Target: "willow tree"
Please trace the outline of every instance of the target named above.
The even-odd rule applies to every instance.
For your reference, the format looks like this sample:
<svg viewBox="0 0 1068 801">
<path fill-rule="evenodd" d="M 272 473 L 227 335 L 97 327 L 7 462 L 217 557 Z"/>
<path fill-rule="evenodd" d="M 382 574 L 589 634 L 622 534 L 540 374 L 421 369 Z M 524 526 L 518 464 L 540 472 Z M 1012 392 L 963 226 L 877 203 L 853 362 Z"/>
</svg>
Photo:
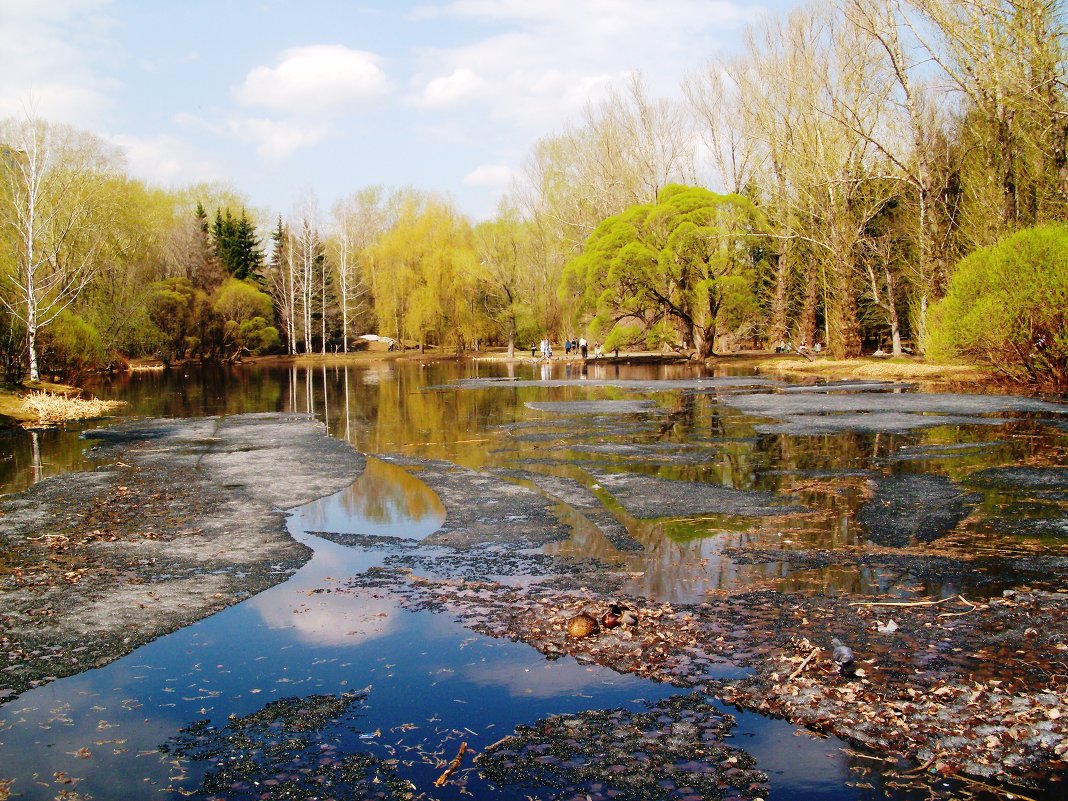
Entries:
<svg viewBox="0 0 1068 801">
<path fill-rule="evenodd" d="M 474 230 L 474 246 L 478 261 L 476 279 L 482 290 L 479 294 L 484 304 L 484 312 L 499 328 L 506 342 L 509 357 L 514 356 L 516 339 L 521 317 L 529 315 L 530 286 L 527 268 L 530 245 L 530 225 L 520 218 L 515 208 L 503 204 L 495 219 L 480 223 Z"/>
<path fill-rule="evenodd" d="M 532 223 L 532 246 L 541 252 L 529 267 L 543 278 L 534 299 L 543 329 L 554 334 L 575 324 L 570 308 L 556 303 L 555 288 L 567 260 L 581 251 L 582 243 L 604 219 L 637 204 L 654 202 L 660 189 L 668 184 L 695 181 L 695 142 L 691 115 L 681 102 L 651 96 L 640 75 L 633 73 L 622 87 L 614 87 L 600 102 L 588 104 L 581 118 L 562 132 L 543 138 L 536 145 L 524 171 L 524 185 L 517 191 L 516 204 Z"/>
<path fill-rule="evenodd" d="M 106 219 L 111 212 L 104 189 L 106 178 L 115 174 L 117 157 L 101 140 L 87 133 L 38 119 L 29 118 L 20 120 L 7 119 L 0 126 L 0 172 L 3 182 L 0 216 L 8 234 L 3 241 L 11 245 L 0 268 L 12 294 L 0 293 L 5 306 L 25 327 L 30 380 L 40 380 L 36 339 L 40 330 L 57 319 L 79 296 L 97 272 L 97 254 L 102 245 Z"/>
<path fill-rule="evenodd" d="M 369 263 L 374 265 L 374 290 L 379 333 L 416 341 L 422 348 L 429 344 L 461 348 L 478 337 L 479 321 L 474 301 L 473 277 L 475 260 L 469 223 L 446 202 L 433 198 L 419 198 L 412 196 L 392 226 L 369 250 Z"/>
<path fill-rule="evenodd" d="M 584 310 L 593 315 L 591 329 L 605 337 L 605 347 L 641 341 L 648 347 L 670 346 L 679 349 L 694 349 L 701 359 L 714 355 L 716 335 L 745 322 L 738 317 L 755 311 L 756 265 L 766 252 L 768 228 L 762 213 L 748 200 L 738 195 L 720 195 L 703 188 L 671 185 L 662 189 L 654 203 L 636 205 L 605 220 L 588 239 L 583 254 L 568 263 L 560 292 L 582 296 Z"/>
</svg>

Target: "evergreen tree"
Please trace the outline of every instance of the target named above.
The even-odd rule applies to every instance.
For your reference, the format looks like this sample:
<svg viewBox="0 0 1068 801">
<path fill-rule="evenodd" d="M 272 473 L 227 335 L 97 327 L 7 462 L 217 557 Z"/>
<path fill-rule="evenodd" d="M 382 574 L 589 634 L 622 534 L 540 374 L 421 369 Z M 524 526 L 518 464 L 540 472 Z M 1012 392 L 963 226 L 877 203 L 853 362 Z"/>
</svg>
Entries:
<svg viewBox="0 0 1068 801">
<path fill-rule="evenodd" d="M 215 256 L 230 275 L 241 280 L 250 279 L 258 283 L 262 281 L 261 272 L 264 260 L 264 254 L 253 224 L 243 209 L 240 218 L 235 218 L 228 208 L 224 213 L 217 208 L 214 229 Z"/>
<path fill-rule="evenodd" d="M 202 203 L 198 202 L 195 211 L 193 242 L 187 257 L 189 261 L 186 270 L 188 276 L 197 288 L 209 292 L 214 291 L 225 279 L 212 243 L 210 227 L 207 214 Z"/>
</svg>

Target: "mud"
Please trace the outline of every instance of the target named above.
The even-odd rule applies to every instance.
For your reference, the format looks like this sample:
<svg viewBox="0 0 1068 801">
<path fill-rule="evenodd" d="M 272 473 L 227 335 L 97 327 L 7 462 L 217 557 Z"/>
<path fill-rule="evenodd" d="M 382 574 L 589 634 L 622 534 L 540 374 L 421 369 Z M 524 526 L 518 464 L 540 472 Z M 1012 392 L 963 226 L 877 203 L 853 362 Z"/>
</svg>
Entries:
<svg viewBox="0 0 1068 801">
<path fill-rule="evenodd" d="M 232 717 L 226 726 L 218 729 L 205 719 L 183 728 L 180 734 L 161 746 L 161 752 L 173 756 L 176 770 L 204 766 L 205 772 L 199 791 L 185 793 L 199 798 L 254 799 L 270 798 L 291 801 L 313 801 L 326 797 L 342 801 L 357 801 L 361 799 L 414 799 L 414 785 L 396 776 L 396 762 L 338 746 L 343 736 L 360 733 L 357 720 L 367 693 L 352 692 L 343 694 L 285 698 L 273 701 L 257 712 L 241 717 Z"/>
<path fill-rule="evenodd" d="M 763 592 L 716 598 L 689 607 L 628 599 L 641 618 L 636 629 L 615 629 L 579 640 L 566 635 L 567 621 L 581 610 L 600 615 L 610 599 L 590 588 L 560 590 L 548 582 L 518 588 L 490 580 L 429 578 L 397 567 L 354 579 L 342 593 L 391 588 L 408 608 L 448 613 L 479 633 L 526 642 L 553 660 L 563 655 L 685 687 L 693 687 L 741 707 L 779 716 L 818 732 L 834 734 L 873 754 L 908 759 L 943 776 L 972 776 L 1020 785 L 1043 786 L 1066 769 L 1068 690 L 1065 685 L 1065 627 L 1068 622 L 1068 592 L 1011 591 L 984 601 L 961 598 L 936 599 L 912 605 L 898 601 L 852 602 L 848 599 Z M 857 655 L 856 671 L 842 676 L 831 659 L 830 639 L 836 635 L 851 645 Z M 564 774 L 571 787 L 582 774 Z M 879 632 L 894 619 L 894 634 Z M 582 750 L 573 746 L 570 758 L 581 758 Z"/>
<path fill-rule="evenodd" d="M 664 682 L 847 740 L 868 758 L 886 761 L 887 780 L 926 791 L 932 781 L 998 782 L 1002 793 L 1023 785 L 1053 793 L 1053 782 L 1068 768 L 1068 554 L 1004 536 L 977 553 L 957 525 L 977 499 L 946 478 L 853 471 L 875 485 L 869 525 L 894 547 L 863 546 L 830 550 L 737 548 L 727 552 L 737 564 L 779 560 L 801 569 L 837 568 L 881 575 L 888 593 L 882 597 L 766 590 L 710 595 L 697 604 L 667 604 L 639 596 L 623 597 L 624 577 L 610 562 L 517 551 L 530 541 L 522 525 L 509 531 L 505 514 L 478 523 L 499 526 L 497 542 L 485 548 L 407 548 L 386 558 L 385 565 L 326 592 L 389 594 L 407 608 L 449 615 L 478 633 L 527 643 L 551 660 L 566 656 Z M 665 797 L 713 797 L 711 787 L 693 787 L 699 777 L 671 773 L 679 761 L 665 734 L 656 744 L 628 744 L 629 753 L 648 753 L 657 770 L 616 758 L 617 771 L 568 734 L 568 723 L 607 753 L 615 753 L 599 733 L 614 711 L 599 711 L 525 726 L 479 759 L 480 768 L 518 781 L 550 786 L 552 798 L 630 797 L 623 773 L 663 783 L 633 791 Z M 514 471 L 500 476 L 528 483 L 565 505 L 570 514 L 592 515 L 605 491 L 638 517 L 689 513 L 702 508 L 709 487 L 633 474 L 593 472 L 593 486 L 571 479 Z M 583 611 L 597 617 L 618 600 L 638 613 L 638 626 L 601 630 L 589 637 L 568 637 L 568 620 Z M 746 493 L 716 497 L 716 511 L 737 500 L 736 510 L 781 514 L 786 508 L 774 494 Z M 987 476 L 1019 487 L 1058 485 L 1060 478 L 1025 471 Z M 854 669 L 843 675 L 831 658 L 831 637 L 840 637 L 857 653 Z M 717 780 L 728 798 L 761 793 L 760 779 L 748 775 L 744 787 Z M 512 514 L 528 517 L 539 505 L 532 494 L 512 494 Z M 455 482 L 474 471 L 453 471 L 448 488 L 454 503 L 471 499 Z M 447 464 L 413 464 L 440 486 Z M 923 586 L 955 586 L 960 595 L 921 596 Z M 713 773 L 722 760 L 694 760 Z M 463 542 L 458 517 L 449 536 Z M 660 721 L 669 730 L 677 720 L 669 715 Z M 890 535 L 904 525 L 908 536 Z"/>
<path fill-rule="evenodd" d="M 362 469 L 365 459 L 306 416 L 271 414 L 215 418 L 139 421 L 85 434 L 98 442 L 92 455 L 108 464 L 93 472 L 71 473 L 45 480 L 27 491 L 0 499 L 0 669 L 0 699 L 7 700 L 33 686 L 110 662 L 144 644 L 282 581 L 306 561 L 310 553 L 286 534 L 283 510 L 348 487 Z"/>
</svg>

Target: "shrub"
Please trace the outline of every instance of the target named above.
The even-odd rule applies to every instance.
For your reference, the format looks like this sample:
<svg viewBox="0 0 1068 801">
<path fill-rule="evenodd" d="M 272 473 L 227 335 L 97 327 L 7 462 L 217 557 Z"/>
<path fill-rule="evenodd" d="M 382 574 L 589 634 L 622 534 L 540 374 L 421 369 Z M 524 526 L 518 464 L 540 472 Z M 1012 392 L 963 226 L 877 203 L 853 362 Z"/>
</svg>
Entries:
<svg viewBox="0 0 1068 801">
<path fill-rule="evenodd" d="M 1068 386 L 1068 225 L 1050 224 L 1019 231 L 988 248 L 977 250 L 960 261 L 952 277 L 946 297 L 932 309 L 931 340 L 926 354 L 933 360 L 962 359 L 990 366 L 1015 381 L 1062 388 Z"/>
<path fill-rule="evenodd" d="M 82 318 L 68 310 L 63 312 L 48 326 L 40 330 L 38 340 L 42 372 L 49 372 L 67 382 L 77 383 L 89 373 L 103 368 L 108 362 L 108 355 L 97 330 Z"/>
</svg>

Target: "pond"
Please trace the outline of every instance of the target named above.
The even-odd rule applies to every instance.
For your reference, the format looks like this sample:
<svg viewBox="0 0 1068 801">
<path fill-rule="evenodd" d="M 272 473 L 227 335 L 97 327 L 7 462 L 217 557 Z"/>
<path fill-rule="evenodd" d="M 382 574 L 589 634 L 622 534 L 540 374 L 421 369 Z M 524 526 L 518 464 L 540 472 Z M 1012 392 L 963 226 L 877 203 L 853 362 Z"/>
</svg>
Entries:
<svg viewBox="0 0 1068 801">
<path fill-rule="evenodd" d="M 571 658 L 549 659 L 526 644 L 476 633 L 446 614 L 408 609 L 388 594 L 350 590 L 347 580 L 389 563 L 396 539 L 436 543 L 449 501 L 433 478 L 441 463 L 540 493 L 568 534 L 526 551 L 608 564 L 620 578 L 619 595 L 681 605 L 745 590 L 911 598 L 997 595 L 1019 577 L 972 573 L 950 577 L 879 564 L 861 567 L 776 557 L 784 551 L 883 548 L 951 539 L 981 553 L 1005 548 L 1006 536 L 1019 545 L 1062 543 L 1068 535 L 1068 488 L 1048 481 L 1067 462 L 1068 414 L 1060 403 L 1017 398 L 926 394 L 892 384 L 798 385 L 683 366 L 525 362 L 366 362 L 308 367 L 193 368 L 128 374 L 93 387 L 96 395 L 127 400 L 123 415 L 181 417 L 279 411 L 311 412 L 338 438 L 374 458 L 351 488 L 293 511 L 290 533 L 315 553 L 289 580 L 105 666 L 39 687 L 0 707 L 0 774 L 14 798 L 302 798 L 325 797 L 528 798 L 533 790 L 483 776 L 469 761 L 441 788 L 433 782 L 463 742 L 478 753 L 524 724 L 589 710 L 620 709 L 636 715 L 680 691 L 674 687 Z M 784 721 L 730 708 L 738 722 L 726 741 L 754 756 L 757 768 L 769 774 L 772 797 L 851 799 L 925 797 L 957 787 L 934 779 L 928 788 L 895 788 L 841 740 L 806 736 Z M 95 467 L 78 425 L 62 430 L 12 434 L 0 439 L 0 493 L 16 492 L 47 476 Z M 738 558 L 742 549 L 765 554 L 760 560 Z M 664 784 L 663 798 L 686 796 Z M 359 535 L 359 546 L 344 545 L 345 535 Z"/>
</svg>

